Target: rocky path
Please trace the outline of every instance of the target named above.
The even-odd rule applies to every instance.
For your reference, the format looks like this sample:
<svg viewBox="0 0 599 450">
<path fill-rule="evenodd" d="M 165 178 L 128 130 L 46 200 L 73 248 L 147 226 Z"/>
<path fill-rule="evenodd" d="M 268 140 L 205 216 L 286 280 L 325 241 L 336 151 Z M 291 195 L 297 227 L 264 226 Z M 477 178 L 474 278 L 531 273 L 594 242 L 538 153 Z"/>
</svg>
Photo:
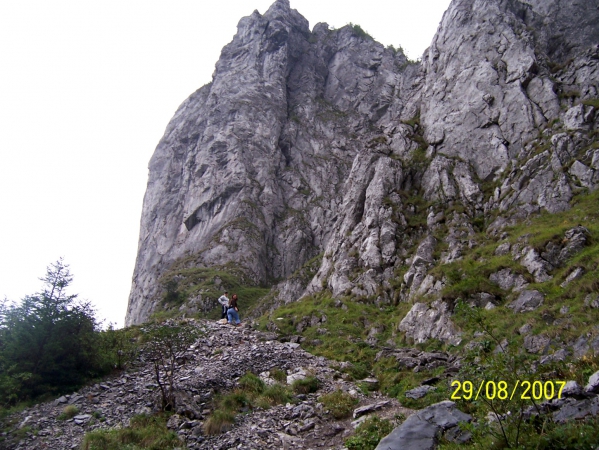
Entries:
<svg viewBox="0 0 599 450">
<path fill-rule="evenodd" d="M 294 343 L 282 343 L 275 340 L 275 335 L 257 332 L 245 327 L 236 328 L 204 321 L 196 323 L 205 333 L 190 349 L 178 373 L 177 384 L 182 393 L 178 399 L 178 415 L 172 417 L 168 425 L 176 430 L 188 449 L 256 449 L 305 448 L 342 449 L 344 441 L 353 431 L 352 419 L 336 421 L 318 400 L 320 395 L 340 389 L 360 399 L 357 407 L 379 405 L 378 416 L 393 418 L 397 413 L 408 417 L 413 411 L 401 407 L 396 400 L 383 397 L 379 394 L 363 395 L 355 384 L 344 380 L 331 361 L 307 353 Z M 36 405 L 8 418 L 14 424 L 11 431 L 5 434 L 4 448 L 19 450 L 48 449 L 78 449 L 85 433 L 100 428 L 127 426 L 131 417 L 141 413 L 151 413 L 155 407 L 158 394 L 150 366 L 141 364 L 136 371 L 130 371 L 49 402 Z M 258 410 L 238 415 L 235 423 L 229 431 L 217 436 L 204 436 L 202 426 L 210 413 L 210 401 L 215 392 L 233 389 L 239 377 L 249 371 L 258 374 L 275 367 L 286 371 L 289 380 L 313 374 L 322 382 L 317 394 L 298 395 L 298 403 L 277 406 L 266 410 Z M 68 404 L 77 406 L 78 414 L 67 420 L 58 418 Z M 14 438 L 19 435 L 23 438 L 18 443 Z"/>
</svg>

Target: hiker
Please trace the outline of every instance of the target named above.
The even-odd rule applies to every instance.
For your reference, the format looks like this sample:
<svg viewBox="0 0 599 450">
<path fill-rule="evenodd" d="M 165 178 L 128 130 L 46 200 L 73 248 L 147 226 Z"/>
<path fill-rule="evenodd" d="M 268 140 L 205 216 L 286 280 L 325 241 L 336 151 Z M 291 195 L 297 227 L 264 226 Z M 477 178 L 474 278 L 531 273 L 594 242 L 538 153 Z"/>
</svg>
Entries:
<svg viewBox="0 0 599 450">
<path fill-rule="evenodd" d="M 224 291 L 224 293 L 220 298 L 219 296 L 218 301 L 221 305 L 221 320 L 227 318 L 227 311 L 229 303 L 229 298 L 227 297 L 228 293 L 228 291 Z"/>
<path fill-rule="evenodd" d="M 233 294 L 233 295 L 229 303 L 229 307 L 227 312 L 228 322 L 229 324 L 237 326 L 241 326 L 238 311 L 239 311 L 237 303 L 238 298 L 237 294 Z"/>
</svg>

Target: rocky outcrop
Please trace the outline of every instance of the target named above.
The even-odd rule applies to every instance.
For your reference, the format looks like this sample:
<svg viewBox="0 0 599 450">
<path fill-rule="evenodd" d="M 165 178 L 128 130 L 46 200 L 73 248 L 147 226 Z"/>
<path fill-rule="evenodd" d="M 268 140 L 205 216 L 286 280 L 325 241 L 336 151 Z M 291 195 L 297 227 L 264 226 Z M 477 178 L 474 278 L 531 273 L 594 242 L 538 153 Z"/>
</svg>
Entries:
<svg viewBox="0 0 599 450">
<path fill-rule="evenodd" d="M 528 284 L 525 278 L 521 275 L 514 274 L 510 269 L 503 269 L 494 273 L 489 276 L 489 280 L 495 283 L 504 290 L 508 291 L 513 290 L 518 292 L 525 288 Z"/>
<path fill-rule="evenodd" d="M 565 2 L 487 2 L 476 0 L 453 1 L 444 16 L 438 31 L 423 59 L 425 76 L 422 94 L 422 123 L 425 130 L 424 137 L 439 153 L 460 158 L 471 163 L 480 179 L 505 170 L 511 159 L 519 157 L 527 142 L 531 140 L 539 127 L 560 116 L 560 105 L 555 82 L 547 69 L 547 63 L 563 62 L 597 43 L 597 27 L 593 25 L 591 17 L 597 17 L 596 7 L 588 3 L 581 7 Z M 580 30 L 570 21 L 574 16 L 584 24 Z M 589 80 L 596 88 L 597 80 Z M 557 29 L 564 30 L 557 36 Z"/>
<path fill-rule="evenodd" d="M 321 22 L 309 30 L 307 21 L 284 0 L 277 0 L 263 16 L 257 12 L 239 22 L 237 35 L 222 51 L 211 82 L 190 96 L 176 112 L 152 158 L 142 216 L 138 256 L 134 272 L 126 324 L 141 323 L 160 307 L 163 284 L 193 268 L 235 269 L 245 284 L 276 286 L 271 305 L 291 302 L 304 295 L 327 289 L 335 296 L 349 296 L 389 304 L 422 296 L 439 297 L 444 281 L 427 277 L 433 265 L 460 260 L 465 249 L 476 246 L 474 226 L 493 218 L 486 231 L 499 234 L 503 228 L 539 211 L 558 212 L 567 209 L 574 194 L 581 189 L 595 189 L 599 181 L 599 151 L 592 144 L 599 119 L 595 106 L 599 93 L 599 11 L 590 2 L 494 0 L 453 0 L 421 62 L 411 62 L 400 52 L 382 46 L 354 26 L 333 30 Z M 564 256 L 549 250 L 547 256 L 532 248 L 519 247 L 519 259 L 537 282 L 547 281 Z M 323 255 L 311 276 L 291 277 L 316 255 Z M 435 239 L 440 230 L 447 230 L 442 242 Z M 524 285 L 519 278 L 512 286 L 522 290 Z"/>
<path fill-rule="evenodd" d="M 543 304 L 544 299 L 544 295 L 540 292 L 536 290 L 523 290 L 520 294 L 516 300 L 509 305 L 509 306 L 514 312 L 519 313 L 535 310 Z"/>
<path fill-rule="evenodd" d="M 408 448 L 415 450 L 434 450 L 442 436 L 449 441 L 460 443 L 466 443 L 470 438 L 470 433 L 461 431 L 454 433 L 449 432 L 462 422 L 467 423 L 473 420 L 471 416 L 460 411 L 455 406 L 455 402 L 445 401 L 430 406 L 411 416 L 391 433 L 380 441 L 375 450 L 384 450 Z"/>
<path fill-rule="evenodd" d="M 430 339 L 435 339 L 455 345 L 459 345 L 461 341 L 459 332 L 451 321 L 451 309 L 447 303 L 438 300 L 429 305 L 421 303 L 416 303 L 401 322 L 398 327 L 399 330 L 405 332 L 406 336 L 413 339 L 417 343 L 423 343 Z"/>
</svg>

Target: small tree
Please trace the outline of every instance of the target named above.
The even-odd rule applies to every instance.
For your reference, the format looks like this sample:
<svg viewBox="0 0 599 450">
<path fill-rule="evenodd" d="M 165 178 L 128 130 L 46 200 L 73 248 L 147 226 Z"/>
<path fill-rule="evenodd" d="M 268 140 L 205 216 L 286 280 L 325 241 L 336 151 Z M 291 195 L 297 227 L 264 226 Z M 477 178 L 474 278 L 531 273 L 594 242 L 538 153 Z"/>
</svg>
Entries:
<svg viewBox="0 0 599 450">
<path fill-rule="evenodd" d="M 534 370 L 532 358 L 524 353 L 521 348 L 516 348 L 513 343 L 502 342 L 493 332 L 493 326 L 483 314 L 480 308 L 471 307 L 461 300 L 456 307 L 456 312 L 468 320 L 469 324 L 482 332 L 496 344 L 496 350 L 491 352 L 492 344 L 484 345 L 480 350 L 476 348 L 466 355 L 465 363 L 461 372 L 463 377 L 475 386 L 482 386 L 488 381 L 504 383 L 503 397 L 493 394 L 493 399 L 487 398 L 486 391 L 481 388 L 482 394 L 479 398 L 496 420 L 496 424 L 487 424 L 487 433 L 509 448 L 519 448 L 526 430 L 530 432 L 531 424 L 526 421 L 526 411 L 529 406 L 536 408 L 536 412 L 540 414 L 540 409 L 533 398 L 527 401 L 521 398 L 522 389 L 517 392 L 511 390 L 525 381 L 531 383 L 541 375 Z M 547 422 L 550 418 L 539 415 L 539 421 Z M 470 399 L 476 404 L 476 398 Z M 540 429 L 546 427 L 543 422 Z"/>
<path fill-rule="evenodd" d="M 68 266 L 60 259 L 47 268 L 46 275 L 40 279 L 44 284 L 41 292 L 26 297 L 18 304 L 9 304 L 5 301 L 0 312 L 0 362 L 13 381 L 2 383 L 2 389 L 6 386 L 12 386 L 11 402 L 45 393 L 76 388 L 94 371 L 96 364 L 95 332 L 98 326 L 90 303 L 79 301 L 76 295 L 67 295 L 66 290 L 72 281 Z"/>
<path fill-rule="evenodd" d="M 190 346 L 198 337 L 198 330 L 191 325 L 173 324 L 152 324 L 144 329 L 144 352 L 153 364 L 154 374 L 154 378 L 160 389 L 163 410 L 171 410 L 175 408 L 175 380 L 179 367 L 178 360 L 182 359 L 184 355 Z"/>
<path fill-rule="evenodd" d="M 99 363 L 104 372 L 109 372 L 113 370 L 121 370 L 125 368 L 134 361 L 137 355 L 138 351 L 137 337 L 139 336 L 139 331 L 136 327 L 132 327 L 121 329 L 117 329 L 114 324 L 109 323 L 106 329 L 102 331 L 98 334 L 98 338 Z"/>
</svg>

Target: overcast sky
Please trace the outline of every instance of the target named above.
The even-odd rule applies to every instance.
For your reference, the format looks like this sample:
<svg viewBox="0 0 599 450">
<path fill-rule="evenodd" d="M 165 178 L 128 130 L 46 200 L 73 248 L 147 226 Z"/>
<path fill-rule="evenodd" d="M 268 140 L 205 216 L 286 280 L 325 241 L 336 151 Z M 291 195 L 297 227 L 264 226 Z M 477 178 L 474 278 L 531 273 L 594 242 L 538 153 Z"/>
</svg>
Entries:
<svg viewBox="0 0 599 450">
<path fill-rule="evenodd" d="M 192 92 L 209 82 L 222 47 L 232 40 L 238 20 L 256 9 L 263 14 L 274 0 L 163 0 L 97 0 L 22 0 L 0 2 L 0 297 L 17 300 L 40 289 L 45 267 L 62 256 L 75 276 L 71 291 L 94 303 L 100 318 L 123 325 L 137 248 L 140 215 L 147 179 L 147 164 L 174 111 Z M 360 0 L 291 0 L 291 5 L 308 19 L 311 27 L 321 21 L 338 28 L 350 22 L 359 24 L 383 45 L 401 45 L 410 58 L 417 59 L 430 43 L 450 0 Z"/>
</svg>

